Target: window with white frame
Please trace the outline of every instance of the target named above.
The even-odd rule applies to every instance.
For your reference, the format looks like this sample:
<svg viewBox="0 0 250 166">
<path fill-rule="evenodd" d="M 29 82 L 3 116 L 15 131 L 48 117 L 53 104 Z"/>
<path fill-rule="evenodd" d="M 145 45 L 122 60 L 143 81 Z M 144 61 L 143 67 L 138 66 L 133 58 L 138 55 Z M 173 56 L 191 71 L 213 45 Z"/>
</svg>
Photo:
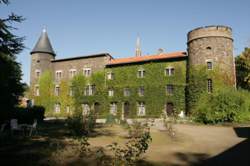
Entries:
<svg viewBox="0 0 250 166">
<path fill-rule="evenodd" d="M 69 88 L 69 96 L 73 96 L 73 87 L 71 85 Z"/>
<path fill-rule="evenodd" d="M 69 77 L 72 78 L 77 74 L 77 73 L 76 69 L 70 69 L 69 72 Z"/>
<path fill-rule="evenodd" d="M 35 85 L 34 91 L 34 95 L 37 96 L 41 95 L 40 94 L 39 85 Z"/>
<path fill-rule="evenodd" d="M 92 96 L 94 94 L 95 90 L 95 85 L 87 85 L 84 89 L 84 95 L 87 96 Z"/>
<path fill-rule="evenodd" d="M 143 69 L 139 69 L 137 73 L 137 77 L 140 78 L 144 78 L 145 76 L 145 70 Z"/>
<path fill-rule="evenodd" d="M 109 97 L 114 96 L 114 90 L 111 88 L 109 88 L 108 91 L 108 96 L 111 96 Z"/>
<path fill-rule="evenodd" d="M 107 75 L 107 79 L 109 80 L 113 80 L 114 78 L 114 73 L 110 72 L 108 72 Z"/>
<path fill-rule="evenodd" d="M 60 103 L 56 103 L 54 107 L 55 114 L 56 113 L 60 113 Z"/>
<path fill-rule="evenodd" d="M 138 89 L 138 95 L 140 96 L 144 96 L 144 87 L 142 86 L 141 85 Z"/>
<path fill-rule="evenodd" d="M 136 107 L 138 107 L 137 111 L 138 109 L 137 115 L 140 116 L 145 116 L 146 113 L 145 104 L 144 102 L 138 102 L 138 106 Z"/>
<path fill-rule="evenodd" d="M 36 69 L 35 72 L 36 78 L 39 78 L 41 74 L 41 70 L 40 69 Z"/>
<path fill-rule="evenodd" d="M 60 88 L 59 85 L 56 85 L 55 88 L 55 96 L 59 96 L 60 92 Z"/>
<path fill-rule="evenodd" d="M 62 71 L 61 70 L 57 70 L 55 74 L 56 78 L 56 80 L 60 80 L 62 77 Z"/>
<path fill-rule="evenodd" d="M 69 114 L 71 113 L 70 108 L 71 107 L 67 105 L 66 108 L 66 113 Z"/>
<path fill-rule="evenodd" d="M 83 104 L 82 105 L 82 115 L 84 116 L 89 114 L 90 112 L 90 108 L 89 104 L 85 104 L 87 103 Z"/>
<path fill-rule="evenodd" d="M 125 97 L 130 96 L 130 89 L 128 88 L 124 88 L 124 96 L 127 96 Z"/>
<path fill-rule="evenodd" d="M 110 105 L 110 114 L 115 115 L 117 114 L 117 103 L 115 102 L 111 102 Z"/>
<path fill-rule="evenodd" d="M 171 84 L 167 84 L 166 87 L 166 93 L 171 95 L 172 93 L 173 95 L 174 88 L 175 87 Z"/>
<path fill-rule="evenodd" d="M 165 70 L 165 74 L 166 76 L 170 76 L 174 75 L 175 69 L 172 67 L 167 67 Z"/>
<path fill-rule="evenodd" d="M 88 77 L 91 76 L 91 68 L 84 68 L 83 71 L 84 76 Z"/>
</svg>

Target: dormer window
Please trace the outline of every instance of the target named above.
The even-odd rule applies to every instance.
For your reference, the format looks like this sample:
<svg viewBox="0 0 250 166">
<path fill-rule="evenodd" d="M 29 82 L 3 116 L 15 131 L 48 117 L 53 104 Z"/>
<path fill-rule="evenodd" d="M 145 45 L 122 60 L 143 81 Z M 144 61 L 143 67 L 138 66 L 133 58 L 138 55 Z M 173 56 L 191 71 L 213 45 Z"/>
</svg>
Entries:
<svg viewBox="0 0 250 166">
<path fill-rule="evenodd" d="M 145 70 L 143 69 L 139 69 L 137 75 L 138 78 L 144 78 L 145 76 Z"/>
<path fill-rule="evenodd" d="M 84 68 L 83 71 L 84 76 L 88 77 L 91 76 L 91 68 Z"/>
<path fill-rule="evenodd" d="M 175 69 L 172 67 L 167 67 L 165 70 L 165 74 L 166 76 L 170 76 L 174 75 Z"/>
</svg>

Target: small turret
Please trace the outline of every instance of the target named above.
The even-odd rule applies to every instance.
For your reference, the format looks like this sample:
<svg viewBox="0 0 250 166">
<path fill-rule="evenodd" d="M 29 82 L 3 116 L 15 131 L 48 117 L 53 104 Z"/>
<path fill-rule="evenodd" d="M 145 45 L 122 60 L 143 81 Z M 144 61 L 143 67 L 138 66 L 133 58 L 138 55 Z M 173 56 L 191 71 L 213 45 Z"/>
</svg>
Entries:
<svg viewBox="0 0 250 166">
<path fill-rule="evenodd" d="M 56 54 L 55 53 L 51 44 L 46 30 L 44 28 L 42 32 L 42 33 L 37 42 L 35 46 L 31 52 L 31 66 L 30 81 L 30 85 L 33 86 L 37 84 L 40 76 L 44 71 L 48 70 L 52 70 L 52 67 L 51 60 L 55 59 Z"/>
</svg>

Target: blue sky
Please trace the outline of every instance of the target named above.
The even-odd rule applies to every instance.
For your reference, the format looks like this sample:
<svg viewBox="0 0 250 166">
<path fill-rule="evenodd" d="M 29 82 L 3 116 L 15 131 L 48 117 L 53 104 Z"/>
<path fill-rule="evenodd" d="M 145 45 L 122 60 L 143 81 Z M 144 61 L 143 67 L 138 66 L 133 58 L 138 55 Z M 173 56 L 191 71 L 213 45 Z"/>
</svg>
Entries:
<svg viewBox="0 0 250 166">
<path fill-rule="evenodd" d="M 11 4 L 7 6 L 0 4 L 0 14 L 1 18 L 8 15 L 11 11 L 23 16 L 27 19 L 23 23 L 14 26 L 19 28 L 15 33 L 20 36 L 26 36 L 25 44 L 26 48 L 19 54 L 17 60 L 22 64 L 23 76 L 23 81 L 29 83 L 30 61 L 30 55 L 29 53 L 34 46 L 38 39 L 44 26 L 46 27 L 53 47 L 57 54 L 57 58 L 61 58 L 107 52 L 116 58 L 123 57 L 134 56 L 136 39 L 138 33 L 141 38 L 141 45 L 143 54 L 155 54 L 158 48 L 162 48 L 167 52 L 186 50 L 186 38 L 187 32 L 197 27 L 209 25 L 226 25 L 232 27 L 234 39 L 234 51 L 235 55 L 239 54 L 245 47 L 250 45 L 250 0 L 164 0 L 77 0 L 71 1 L 67 0 L 11 0 Z"/>
</svg>

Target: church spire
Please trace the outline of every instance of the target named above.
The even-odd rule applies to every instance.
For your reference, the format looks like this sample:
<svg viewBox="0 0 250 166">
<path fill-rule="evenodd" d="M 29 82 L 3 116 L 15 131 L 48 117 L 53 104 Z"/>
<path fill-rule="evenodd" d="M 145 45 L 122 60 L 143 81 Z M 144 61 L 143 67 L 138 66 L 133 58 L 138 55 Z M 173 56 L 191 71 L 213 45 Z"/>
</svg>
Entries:
<svg viewBox="0 0 250 166">
<path fill-rule="evenodd" d="M 137 36 L 136 45 L 136 50 L 135 55 L 136 57 L 141 56 L 141 49 L 140 42 L 140 38 L 141 37 Z"/>
<path fill-rule="evenodd" d="M 35 46 L 31 52 L 31 54 L 36 53 L 47 53 L 52 55 L 55 56 L 55 53 L 50 42 L 45 26 L 42 31 L 42 33 Z"/>
</svg>

